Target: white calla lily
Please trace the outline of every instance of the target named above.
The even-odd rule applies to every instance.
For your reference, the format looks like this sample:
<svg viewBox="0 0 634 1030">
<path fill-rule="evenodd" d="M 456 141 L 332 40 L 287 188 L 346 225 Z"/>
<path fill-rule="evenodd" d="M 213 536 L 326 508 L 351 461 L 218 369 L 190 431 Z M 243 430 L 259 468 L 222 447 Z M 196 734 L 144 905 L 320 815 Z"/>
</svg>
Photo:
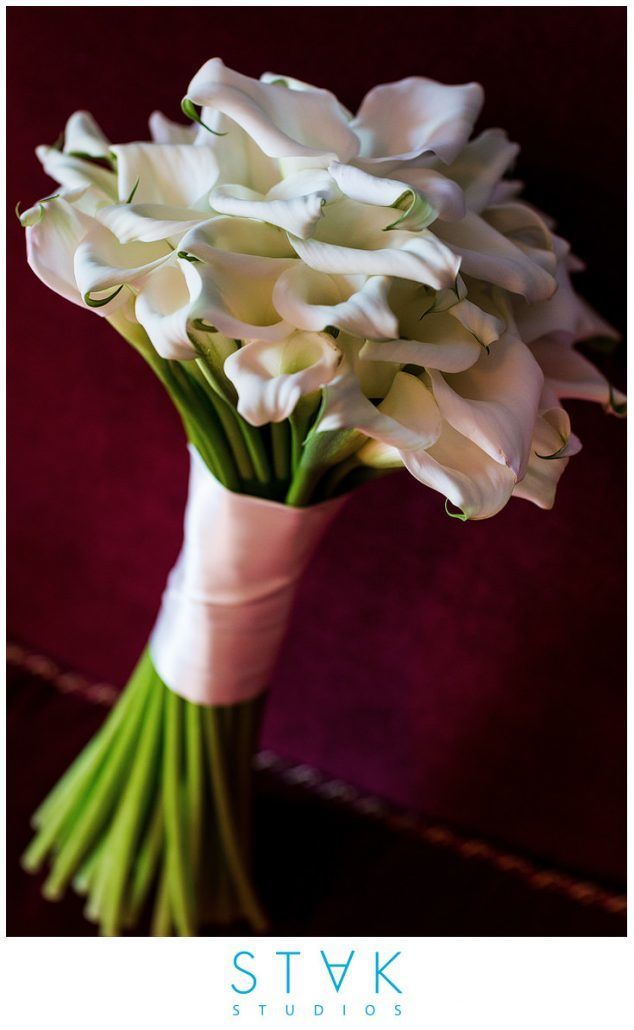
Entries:
<svg viewBox="0 0 634 1030">
<path fill-rule="evenodd" d="M 414 168 L 396 172 L 393 178 L 382 178 L 350 165 L 333 162 L 329 168 L 329 172 L 342 193 L 351 200 L 370 205 L 398 208 L 400 213 L 394 215 L 392 226 L 416 231 L 429 225 L 437 218 L 459 219 L 464 215 L 465 209 L 464 197 L 459 186 L 435 170 Z"/>
<path fill-rule="evenodd" d="M 82 190 L 75 193 L 69 192 L 66 196 L 60 195 L 43 201 L 22 215 L 21 220 L 26 229 L 28 263 L 39 279 L 55 292 L 76 304 L 84 306 L 84 302 L 75 280 L 74 261 L 77 249 L 89 232 L 94 224 L 92 219 L 74 205 L 74 201 Z"/>
<path fill-rule="evenodd" d="M 130 243 L 123 246 L 106 227 L 95 223 L 77 247 L 74 257 L 74 269 L 76 282 L 85 303 L 92 308 L 108 308 L 103 314 L 110 314 L 115 305 L 123 301 L 119 294 L 124 285 L 137 286 L 156 268 L 174 259 L 173 251 L 166 250 L 164 243 Z"/>
<path fill-rule="evenodd" d="M 493 459 L 470 439 L 462 435 L 447 422 L 443 420 L 439 439 L 426 450 L 403 451 L 403 460 L 406 467 L 414 477 L 427 486 L 441 493 L 459 510 L 461 519 L 476 520 L 492 517 L 504 507 L 510 498 L 516 483 L 516 478 L 511 470 Z"/>
<path fill-rule="evenodd" d="M 528 500 L 542 508 L 549 509 L 553 507 L 557 485 L 568 463 L 569 457 L 581 451 L 581 443 L 571 431 L 569 417 L 561 407 L 555 407 L 541 412 L 537 419 L 531 449 L 530 458 L 524 478 L 514 486 L 513 495 Z"/>
<path fill-rule="evenodd" d="M 109 200 L 117 200 L 117 180 L 115 172 L 102 165 L 48 146 L 37 146 L 36 154 L 42 165 L 45 172 L 65 189 L 72 190 L 94 186 Z"/>
<path fill-rule="evenodd" d="M 626 399 L 624 394 L 612 388 L 605 376 L 586 358 L 575 349 L 570 340 L 564 340 L 553 337 L 545 337 L 531 343 L 531 351 L 542 369 L 548 386 L 558 399 L 578 399 L 598 402 L 614 413 L 620 414 Z"/>
<path fill-rule="evenodd" d="M 493 202 L 496 189 L 500 197 L 500 181 L 514 161 L 519 151 L 517 144 L 511 143 L 505 132 L 499 129 L 488 129 L 468 143 L 444 173 L 462 188 L 467 208 L 478 215 Z M 503 185 L 508 189 L 509 183 Z"/>
<path fill-rule="evenodd" d="M 402 321 L 401 330 L 407 335 L 383 342 L 366 341 L 361 353 L 365 360 L 398 362 L 404 365 L 409 364 L 450 373 L 462 372 L 475 364 L 482 354 L 482 347 L 471 332 L 450 316 L 450 312 L 429 313 L 413 327 L 410 321 L 412 336 L 407 331 L 408 320 Z"/>
<path fill-rule="evenodd" d="M 315 271 L 300 262 L 294 262 L 277 280 L 273 293 L 273 304 L 283 318 L 300 329 L 318 331 L 332 326 L 361 337 L 373 339 L 385 339 L 398 335 L 398 322 L 387 301 L 389 281 L 386 277 L 376 276 L 372 277 L 333 275 Z"/>
<path fill-rule="evenodd" d="M 366 95 L 352 125 L 361 140 L 361 163 L 371 166 L 391 165 L 413 159 L 427 153 L 435 154 L 447 163 L 451 162 L 465 145 L 482 105 L 484 97 L 482 87 L 477 83 L 455 86 L 446 86 L 429 79 L 412 77 L 398 82 L 377 86 Z"/>
<path fill-rule="evenodd" d="M 125 201 L 132 196 L 137 204 L 163 204 L 178 208 L 188 208 L 207 198 L 218 177 L 218 164 L 212 150 L 183 144 L 166 144 L 132 143 L 113 146 L 112 150 L 117 160 L 118 182 L 118 200 Z"/>
<path fill-rule="evenodd" d="M 155 349 L 163 358 L 171 360 L 192 360 L 197 354 L 188 336 L 188 326 L 191 304 L 191 294 L 185 273 L 189 262 L 180 262 L 175 264 L 163 265 L 147 278 L 136 299 L 135 306 L 136 317 L 147 333 Z"/>
<path fill-rule="evenodd" d="M 67 154 L 73 154 L 95 158 L 107 158 L 110 150 L 110 143 L 91 114 L 85 111 L 78 111 L 71 115 L 65 126 L 63 151 Z"/>
<path fill-rule="evenodd" d="M 162 240 L 177 240 L 194 227 L 210 219 L 211 211 L 196 212 L 193 208 L 180 208 L 159 204 L 129 204 L 106 205 L 98 213 L 98 220 L 111 231 L 121 243 L 138 242 L 156 242 Z"/>
<path fill-rule="evenodd" d="M 218 57 L 205 63 L 189 84 L 186 96 L 196 104 L 217 110 L 239 125 L 267 155 L 277 158 L 334 156 L 347 161 L 358 153 L 359 144 L 354 132 L 350 129 L 335 97 L 326 90 L 308 89 L 303 90 L 291 89 L 281 83 L 259 82 L 227 68 Z"/>
<path fill-rule="evenodd" d="M 315 236 L 306 240 L 290 237 L 293 248 L 302 261 L 314 270 L 339 275 L 361 274 L 371 276 L 388 276 L 408 279 L 440 289 L 454 285 L 460 268 L 460 258 L 428 230 L 412 233 L 402 230 L 384 231 L 389 227 L 390 211 L 344 199 L 328 205 L 317 227 Z"/>
<path fill-rule="evenodd" d="M 470 212 L 459 222 L 436 222 L 433 230 L 461 259 L 461 268 L 463 273 L 499 286 L 510 292 L 519 294 L 531 302 L 550 298 L 556 290 L 556 282 L 552 274 L 544 269 L 511 240 L 498 231 L 480 216 Z"/>
<path fill-rule="evenodd" d="M 277 342 L 254 340 L 231 354 L 225 362 L 225 373 L 235 387 L 238 395 L 237 411 L 251 424 L 256 426 L 282 421 L 291 415 L 301 397 L 319 390 L 335 376 L 342 356 L 332 337 L 324 333 L 294 332 L 284 340 Z"/>
<path fill-rule="evenodd" d="M 279 227 L 301 238 L 309 237 L 322 213 L 322 208 L 332 194 L 332 183 L 327 173 L 320 170 L 300 172 L 283 180 L 266 194 L 262 194 L 243 186 L 227 184 L 216 187 L 212 192 L 210 202 L 215 211 L 221 214 L 257 219 Z"/>
<path fill-rule="evenodd" d="M 184 144 L 189 145 L 194 143 L 197 135 L 198 129 L 194 123 L 184 124 L 175 122 L 168 118 L 161 111 L 153 111 L 149 118 L 149 126 L 151 137 L 154 143 L 163 144 Z"/>
<path fill-rule="evenodd" d="M 443 416 L 450 425 L 464 436 L 470 439 L 496 462 L 507 465 L 518 480 L 523 476 L 530 453 L 530 444 L 544 382 L 543 373 L 529 348 L 511 334 L 507 334 L 491 348 L 490 354 L 483 350 L 478 361 L 467 370 L 454 374 L 442 374 L 433 370 L 429 371 L 436 399 Z"/>
<path fill-rule="evenodd" d="M 379 405 L 373 404 L 362 392 L 357 378 L 352 372 L 346 372 L 325 389 L 323 411 L 318 426 L 319 432 L 346 429 L 357 429 L 369 437 L 400 451 L 409 451 L 430 446 L 439 436 L 441 425 L 441 417 L 432 392 L 418 377 L 399 371 L 395 376 L 389 391 Z"/>
</svg>

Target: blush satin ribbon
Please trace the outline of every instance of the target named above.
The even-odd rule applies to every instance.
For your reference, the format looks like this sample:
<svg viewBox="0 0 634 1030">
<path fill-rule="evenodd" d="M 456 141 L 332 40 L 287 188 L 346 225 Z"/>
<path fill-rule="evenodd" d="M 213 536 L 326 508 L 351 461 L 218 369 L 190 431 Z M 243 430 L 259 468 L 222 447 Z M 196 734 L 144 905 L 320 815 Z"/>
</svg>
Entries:
<svg viewBox="0 0 634 1030">
<path fill-rule="evenodd" d="M 228 705 L 252 699 L 265 690 L 286 629 L 297 581 L 323 533 L 342 505 L 343 498 L 309 507 L 298 508 L 226 490 L 211 474 L 196 450 L 190 446 L 190 474 L 182 550 L 169 576 L 150 641 L 150 653 L 159 676 L 170 689 L 190 701 L 202 705 Z"/>
</svg>

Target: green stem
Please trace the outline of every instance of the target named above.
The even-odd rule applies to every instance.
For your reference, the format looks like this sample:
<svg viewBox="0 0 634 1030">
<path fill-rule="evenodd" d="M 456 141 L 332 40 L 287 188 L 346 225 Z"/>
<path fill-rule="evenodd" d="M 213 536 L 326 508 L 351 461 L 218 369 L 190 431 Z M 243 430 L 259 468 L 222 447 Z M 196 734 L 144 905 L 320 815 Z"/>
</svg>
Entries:
<svg viewBox="0 0 634 1030">
<path fill-rule="evenodd" d="M 220 836 L 227 864 L 245 914 L 255 929 L 259 932 L 266 930 L 267 922 L 254 893 L 242 857 L 236 834 L 227 780 L 226 761 L 223 754 L 223 743 L 219 725 L 219 714 L 217 709 L 209 707 L 203 710 L 211 781 Z"/>
<path fill-rule="evenodd" d="M 246 483 L 254 478 L 254 469 L 242 434 L 239 427 L 239 417 L 230 403 L 221 393 L 209 368 L 202 359 L 197 359 L 195 364 L 201 378 L 205 384 L 207 395 L 216 412 L 231 446 L 240 477 Z"/>
<path fill-rule="evenodd" d="M 120 930 L 122 901 L 135 851 L 139 841 L 156 777 L 160 748 L 164 690 L 163 686 L 155 685 L 149 700 L 138 743 L 133 767 L 107 837 L 106 852 L 100 867 L 100 875 L 104 882 L 104 905 L 102 913 L 103 928 L 107 936 L 117 935 Z"/>
<path fill-rule="evenodd" d="M 287 420 L 286 422 L 275 422 L 271 424 L 271 434 L 274 472 L 277 479 L 282 483 L 286 483 L 290 479 L 291 461 L 291 447 L 290 428 Z"/>
<path fill-rule="evenodd" d="M 195 936 L 195 920 L 193 910 L 193 893 L 190 869 L 188 863 L 188 847 L 183 827 L 180 792 L 182 757 L 182 699 L 168 689 L 165 707 L 165 746 L 163 766 L 163 791 L 167 853 L 166 858 L 170 902 L 175 924 L 180 936 Z"/>
<path fill-rule="evenodd" d="M 44 897 L 55 899 L 60 897 L 85 856 L 94 844 L 115 806 L 122 782 L 126 777 L 133 758 L 147 702 L 148 687 L 152 689 L 153 683 L 149 680 L 136 698 L 136 703 L 113 743 L 108 759 L 92 790 L 86 797 L 69 835 L 56 856 L 49 876 L 43 888 Z"/>
</svg>

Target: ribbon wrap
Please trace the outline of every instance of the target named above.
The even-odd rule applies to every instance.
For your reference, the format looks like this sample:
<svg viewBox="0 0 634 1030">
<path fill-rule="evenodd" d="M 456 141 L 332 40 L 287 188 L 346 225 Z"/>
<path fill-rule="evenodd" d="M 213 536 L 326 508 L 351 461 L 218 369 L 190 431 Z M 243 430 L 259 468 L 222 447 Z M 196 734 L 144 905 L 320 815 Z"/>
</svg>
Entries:
<svg viewBox="0 0 634 1030">
<path fill-rule="evenodd" d="M 265 690 L 286 629 L 296 584 L 316 545 L 343 502 L 338 499 L 310 507 L 298 508 L 226 490 L 211 474 L 197 451 L 190 446 L 190 474 L 182 550 L 169 576 L 150 641 L 150 653 L 159 676 L 170 689 L 190 701 L 201 705 L 229 705 L 252 699 Z"/>
</svg>

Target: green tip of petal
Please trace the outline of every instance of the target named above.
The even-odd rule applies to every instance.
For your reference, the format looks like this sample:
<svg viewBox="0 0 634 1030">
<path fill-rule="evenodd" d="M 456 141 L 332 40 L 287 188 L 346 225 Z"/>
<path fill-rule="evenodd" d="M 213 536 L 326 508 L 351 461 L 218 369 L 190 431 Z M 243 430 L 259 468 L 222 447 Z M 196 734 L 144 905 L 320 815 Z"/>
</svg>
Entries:
<svg viewBox="0 0 634 1030">
<path fill-rule="evenodd" d="M 200 259 L 186 251 L 178 251 L 176 256 L 180 259 L 185 260 L 191 263 L 200 263 Z"/>
<path fill-rule="evenodd" d="M 458 509 L 456 512 L 450 510 L 448 506 L 450 502 L 447 497 L 445 500 L 445 511 L 448 516 L 459 521 L 464 522 L 468 521 L 469 516 L 462 511 L 462 509 Z"/>
<path fill-rule="evenodd" d="M 609 383 L 609 399 L 607 407 L 606 405 L 606 410 L 618 416 L 624 417 L 627 413 L 627 402 L 626 400 L 620 403 L 616 402 L 613 385 Z"/>
<path fill-rule="evenodd" d="M 106 297 L 98 299 L 93 298 L 90 296 L 90 292 L 86 293 L 83 298 L 86 305 L 92 308 L 96 308 L 103 307 L 115 298 L 123 288 L 123 284 L 121 284 L 110 294 Z"/>
<path fill-rule="evenodd" d="M 216 136 L 224 136 L 228 134 L 225 132 L 220 132 L 212 129 L 203 122 L 193 102 L 188 97 L 184 97 L 181 103 L 181 108 L 184 114 L 193 121 L 211 133 Z"/>
<path fill-rule="evenodd" d="M 125 203 L 127 204 L 131 204 L 139 185 L 140 177 L 137 177 L 136 181 Z"/>
<path fill-rule="evenodd" d="M 197 318 L 192 321 L 192 327 L 197 330 L 208 333 L 218 333 L 218 329 L 214 326 L 207 323 L 201 318 Z"/>
</svg>

